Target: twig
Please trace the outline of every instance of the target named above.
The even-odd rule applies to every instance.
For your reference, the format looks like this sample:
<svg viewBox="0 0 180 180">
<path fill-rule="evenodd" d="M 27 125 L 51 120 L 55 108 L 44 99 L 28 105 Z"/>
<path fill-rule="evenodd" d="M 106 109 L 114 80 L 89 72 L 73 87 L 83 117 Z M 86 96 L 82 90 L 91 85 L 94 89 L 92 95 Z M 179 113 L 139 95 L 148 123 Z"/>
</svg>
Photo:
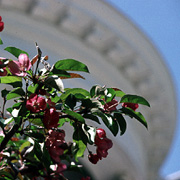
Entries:
<svg viewBox="0 0 180 180">
<path fill-rule="evenodd" d="M 13 126 L 6 135 L 2 141 L 0 145 L 0 152 L 5 148 L 8 142 L 18 130 L 21 124 L 21 123 L 17 124 L 14 124 Z"/>
</svg>

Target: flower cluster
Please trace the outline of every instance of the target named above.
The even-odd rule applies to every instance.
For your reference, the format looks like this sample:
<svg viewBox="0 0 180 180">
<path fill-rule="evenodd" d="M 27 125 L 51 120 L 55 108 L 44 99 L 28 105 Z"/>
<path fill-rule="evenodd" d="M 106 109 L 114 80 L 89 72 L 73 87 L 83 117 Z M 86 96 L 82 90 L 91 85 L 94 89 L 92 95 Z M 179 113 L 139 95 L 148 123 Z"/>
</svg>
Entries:
<svg viewBox="0 0 180 180">
<path fill-rule="evenodd" d="M 49 106 L 49 108 L 46 108 L 45 111 L 43 119 L 43 123 L 46 128 L 48 129 L 53 128 L 57 128 L 59 119 L 59 114 L 56 110 L 55 105 L 53 102 L 52 103 L 50 99 L 48 99 L 47 102 Z"/>
<path fill-rule="evenodd" d="M 65 169 L 66 171 L 67 167 L 66 164 L 61 163 L 61 161 L 60 156 L 63 155 L 64 151 L 66 147 L 66 143 L 64 137 L 65 139 L 65 134 L 64 130 L 54 131 L 56 130 L 49 130 L 48 133 L 48 135 L 46 139 L 46 146 L 49 153 L 54 162 L 56 163 L 54 171 L 57 173 L 62 173 Z"/>
<path fill-rule="evenodd" d="M 106 137 L 106 131 L 105 133 L 104 129 L 100 128 L 96 130 L 95 143 L 96 147 L 97 145 L 96 154 L 92 154 L 91 151 L 88 157 L 90 162 L 93 162 L 91 163 L 95 164 L 100 160 L 102 160 L 102 158 L 106 158 L 108 154 L 108 151 L 111 147 L 112 149 L 113 144 L 111 140 Z"/>
<path fill-rule="evenodd" d="M 37 112 L 43 111 L 44 113 L 43 119 L 43 123 L 45 127 L 45 128 L 49 129 L 53 128 L 57 128 L 59 119 L 59 113 L 57 112 L 55 106 L 54 108 L 54 103 L 52 103 L 50 99 L 46 100 L 48 101 L 46 102 L 45 98 L 34 93 L 33 94 L 32 93 L 26 103 L 26 108 L 32 112 L 35 113 L 39 113 Z M 48 107 L 47 105 L 48 103 Z"/>
</svg>

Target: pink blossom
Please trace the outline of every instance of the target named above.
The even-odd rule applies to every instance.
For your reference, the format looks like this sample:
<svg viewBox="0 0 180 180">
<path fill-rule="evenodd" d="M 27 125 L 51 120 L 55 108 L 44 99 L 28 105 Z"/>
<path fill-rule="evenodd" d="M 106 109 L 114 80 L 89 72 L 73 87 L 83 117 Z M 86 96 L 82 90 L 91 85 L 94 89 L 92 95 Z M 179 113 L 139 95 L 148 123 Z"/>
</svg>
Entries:
<svg viewBox="0 0 180 180">
<path fill-rule="evenodd" d="M 52 108 L 48 109 L 45 110 L 43 121 L 44 126 L 48 129 L 52 128 L 54 127 L 55 129 L 58 125 L 59 118 L 59 114 L 53 106 Z"/>
<path fill-rule="evenodd" d="M 32 93 L 26 103 L 26 108 L 31 111 L 35 113 L 40 111 L 45 110 L 46 106 L 46 102 L 44 98 L 40 96 L 36 95 L 38 94 L 33 93 L 33 95 Z"/>
<path fill-rule="evenodd" d="M 60 173 L 67 169 L 67 168 L 66 164 L 60 163 L 59 162 L 56 172 L 59 173 Z"/>
<path fill-rule="evenodd" d="M 136 109 L 140 106 L 136 103 L 128 103 L 124 102 L 126 103 L 122 103 L 122 107 L 127 107 L 132 109 L 132 110 L 136 111 Z"/>
<path fill-rule="evenodd" d="M 4 22 L 2 21 L 2 17 L 0 15 L 0 32 L 3 31 L 4 27 Z"/>
<path fill-rule="evenodd" d="M 14 61 L 14 60 L 9 62 L 8 66 L 12 74 L 18 76 L 23 76 L 23 77 L 27 75 L 26 71 L 28 71 L 31 67 L 31 63 L 28 56 L 25 54 L 20 54 L 18 58 L 18 61 Z"/>
<path fill-rule="evenodd" d="M 58 131 L 49 130 L 49 134 L 46 140 L 46 146 L 52 159 L 57 163 L 59 164 L 61 162 L 60 155 L 63 155 L 64 151 L 63 145 L 65 144 L 65 139 L 64 141 L 65 133 L 62 129 L 60 132 Z"/>
<path fill-rule="evenodd" d="M 64 149 L 61 148 L 57 146 L 52 145 L 54 146 L 49 147 L 48 150 L 51 157 L 56 163 L 60 163 L 61 161 L 59 156 L 62 155 L 63 155 Z"/>
</svg>

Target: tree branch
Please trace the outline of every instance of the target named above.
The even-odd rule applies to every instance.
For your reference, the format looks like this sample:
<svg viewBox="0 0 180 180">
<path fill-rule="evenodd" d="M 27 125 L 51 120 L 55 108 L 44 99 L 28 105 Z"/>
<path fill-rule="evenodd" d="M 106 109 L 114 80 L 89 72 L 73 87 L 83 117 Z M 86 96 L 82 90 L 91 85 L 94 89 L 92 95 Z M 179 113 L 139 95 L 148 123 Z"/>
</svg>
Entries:
<svg viewBox="0 0 180 180">
<path fill-rule="evenodd" d="M 5 136 L 0 145 L 0 152 L 5 148 L 8 142 L 18 130 L 20 126 L 21 125 L 15 124 L 13 126 Z"/>
</svg>

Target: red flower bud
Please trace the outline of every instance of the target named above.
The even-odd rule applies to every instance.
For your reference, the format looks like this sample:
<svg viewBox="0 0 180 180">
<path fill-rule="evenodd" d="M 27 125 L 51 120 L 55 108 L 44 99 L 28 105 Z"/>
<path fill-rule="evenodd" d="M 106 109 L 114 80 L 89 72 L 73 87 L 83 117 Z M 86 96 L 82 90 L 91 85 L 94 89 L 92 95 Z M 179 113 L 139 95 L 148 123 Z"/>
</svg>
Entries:
<svg viewBox="0 0 180 180">
<path fill-rule="evenodd" d="M 104 129 L 100 128 L 99 127 L 96 131 L 96 135 L 100 138 L 102 138 L 106 137 L 106 133 Z"/>
<path fill-rule="evenodd" d="M 136 103 L 128 103 L 124 102 L 126 103 L 122 103 L 122 107 L 127 107 L 132 109 L 132 110 L 136 111 L 136 109 L 140 106 Z"/>
<path fill-rule="evenodd" d="M 2 22 L 2 17 L 0 15 L 0 32 L 3 31 L 4 27 L 4 22 Z"/>
<path fill-rule="evenodd" d="M 98 164 L 97 163 L 99 160 L 99 158 L 97 154 L 92 154 L 91 152 L 88 156 L 89 161 L 94 164 Z"/>
<path fill-rule="evenodd" d="M 117 100 L 113 99 L 113 100 L 109 102 L 104 105 L 104 110 L 107 111 L 111 111 L 109 112 L 114 111 L 115 111 L 117 106 L 119 105 L 117 104 L 119 104 Z"/>
</svg>

